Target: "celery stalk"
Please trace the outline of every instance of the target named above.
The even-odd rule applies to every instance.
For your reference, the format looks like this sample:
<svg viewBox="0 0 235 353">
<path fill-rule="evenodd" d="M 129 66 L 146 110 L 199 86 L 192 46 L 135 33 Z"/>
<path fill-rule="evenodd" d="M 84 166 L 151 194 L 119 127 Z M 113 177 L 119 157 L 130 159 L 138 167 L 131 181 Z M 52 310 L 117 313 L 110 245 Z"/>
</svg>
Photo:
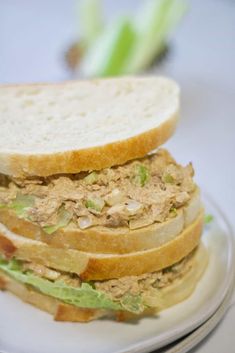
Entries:
<svg viewBox="0 0 235 353">
<path fill-rule="evenodd" d="M 80 71 L 83 76 L 113 76 L 121 74 L 127 58 L 135 40 L 136 36 L 131 23 L 127 18 L 120 18 L 105 29 L 101 35 L 90 49 L 85 55 L 82 62 L 80 67 Z"/>
<path fill-rule="evenodd" d="M 81 40 L 82 44 L 86 49 L 91 46 L 102 31 L 104 26 L 103 19 L 101 0 L 78 0 L 78 13 L 80 28 Z"/>
<path fill-rule="evenodd" d="M 134 23 L 134 27 L 137 33 L 137 39 L 124 69 L 124 73 L 137 73 L 147 68 L 161 51 L 169 32 L 177 23 L 183 15 L 186 9 L 186 2 L 182 0 L 152 0 L 147 3 L 145 3 Z"/>
</svg>

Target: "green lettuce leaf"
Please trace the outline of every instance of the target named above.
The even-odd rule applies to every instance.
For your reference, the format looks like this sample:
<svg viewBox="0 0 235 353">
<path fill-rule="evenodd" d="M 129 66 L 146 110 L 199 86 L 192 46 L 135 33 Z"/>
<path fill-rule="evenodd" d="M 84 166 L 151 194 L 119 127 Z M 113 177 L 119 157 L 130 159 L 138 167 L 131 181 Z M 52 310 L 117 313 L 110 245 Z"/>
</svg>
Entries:
<svg viewBox="0 0 235 353">
<path fill-rule="evenodd" d="M 61 280 L 54 281 L 54 282 L 40 277 L 34 274 L 30 271 L 24 272 L 21 263 L 15 259 L 8 261 L 0 258 L 0 269 L 15 280 L 24 284 L 33 286 L 37 290 L 44 294 L 51 296 L 71 305 L 83 308 L 95 308 L 115 310 L 126 310 L 135 313 L 141 313 L 144 309 L 141 297 L 128 295 L 124 296 L 120 302 L 114 301 L 106 294 L 93 288 L 92 283 L 83 282 L 79 288 L 70 286 Z"/>
</svg>

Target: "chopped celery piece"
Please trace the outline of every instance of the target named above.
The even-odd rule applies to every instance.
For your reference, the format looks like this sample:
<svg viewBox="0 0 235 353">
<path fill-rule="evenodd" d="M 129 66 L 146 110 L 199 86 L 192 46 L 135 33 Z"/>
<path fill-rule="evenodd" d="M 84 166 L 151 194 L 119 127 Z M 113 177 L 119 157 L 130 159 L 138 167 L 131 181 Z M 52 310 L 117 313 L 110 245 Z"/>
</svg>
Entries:
<svg viewBox="0 0 235 353">
<path fill-rule="evenodd" d="M 88 209 L 91 209 L 96 211 L 99 212 L 103 209 L 105 203 L 103 199 L 99 198 L 90 198 L 86 200 L 85 205 Z"/>
<path fill-rule="evenodd" d="M 94 184 L 98 179 L 98 174 L 95 172 L 93 172 L 89 174 L 84 178 L 85 183 L 89 185 Z"/>
<path fill-rule="evenodd" d="M 177 216 L 177 209 L 175 207 L 171 207 L 170 211 L 171 215 L 176 216 Z"/>
<path fill-rule="evenodd" d="M 81 74 L 85 76 L 113 76 L 121 74 L 127 58 L 131 49 L 131 48 L 134 43 L 136 35 L 133 29 L 131 22 L 126 18 L 120 18 L 105 29 L 99 38 L 98 37 L 93 46 L 88 51 L 85 55 L 81 63 L 80 70 Z"/>
<path fill-rule="evenodd" d="M 141 186 L 142 187 L 149 181 L 150 177 L 149 171 L 148 168 L 141 164 L 137 164 L 139 165 L 135 166 L 135 174 L 133 178 L 134 183 Z"/>
<path fill-rule="evenodd" d="M 62 206 L 59 210 L 58 215 L 58 223 L 55 225 L 51 226 L 47 226 L 43 227 L 43 229 L 47 234 L 51 234 L 55 232 L 57 230 L 63 227 L 67 226 L 70 221 L 72 217 L 72 213 L 67 210 Z"/>
<path fill-rule="evenodd" d="M 211 214 L 206 214 L 204 218 L 205 225 L 206 224 L 208 224 L 212 222 L 214 218 Z"/>
<path fill-rule="evenodd" d="M 169 174 L 165 174 L 163 177 L 163 181 L 166 183 L 173 183 L 174 181 L 173 177 Z"/>
<path fill-rule="evenodd" d="M 136 313 L 141 312 L 145 309 L 145 306 L 143 302 L 143 298 L 139 295 L 136 295 L 134 296 L 127 293 L 122 299 L 121 302 L 122 307 L 126 310 L 132 312 Z"/>
<path fill-rule="evenodd" d="M 19 193 L 18 193 L 15 199 L 10 202 L 7 207 L 13 209 L 19 217 L 27 217 L 27 210 L 32 207 L 34 206 L 35 198 L 34 196 L 30 195 L 23 195 Z"/>
</svg>

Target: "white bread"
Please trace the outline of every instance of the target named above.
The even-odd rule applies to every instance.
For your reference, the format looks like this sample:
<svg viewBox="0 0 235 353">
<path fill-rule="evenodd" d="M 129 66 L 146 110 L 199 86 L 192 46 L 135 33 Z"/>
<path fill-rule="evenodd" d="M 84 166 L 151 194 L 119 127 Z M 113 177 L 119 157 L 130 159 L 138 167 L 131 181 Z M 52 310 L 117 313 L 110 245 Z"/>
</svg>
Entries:
<svg viewBox="0 0 235 353">
<path fill-rule="evenodd" d="M 48 244 L 49 246 L 68 249 L 74 249 L 93 253 L 116 253 L 121 254 L 149 249 L 157 247 L 166 243 L 174 238 L 179 234 L 190 224 L 196 219 L 200 211 L 201 207 L 200 193 L 198 188 L 197 188 L 187 205 L 178 210 L 176 217 L 170 219 L 162 223 L 155 223 L 149 226 L 135 230 L 131 230 L 126 227 L 119 228 L 95 227 L 89 228 L 85 230 L 81 230 L 77 228 L 68 227 L 61 229 L 50 235 L 46 234 L 38 225 L 19 217 L 13 211 L 8 209 L 0 208 L 0 222 L 6 226 L 11 231 L 15 233 L 32 239 L 41 241 Z"/>
<path fill-rule="evenodd" d="M 116 165 L 122 164 L 129 160 L 142 157 L 152 150 L 166 141 L 172 134 L 175 128 L 179 109 L 179 88 L 175 82 L 165 78 L 159 77 L 134 78 L 128 77 L 123 78 L 83 81 L 74 81 L 57 84 L 0 86 L 0 124 L 1 128 L 0 147 L 0 173 L 16 176 L 28 176 L 32 175 L 45 176 L 61 173 L 75 173 L 86 170 L 97 170 Z"/>
<path fill-rule="evenodd" d="M 77 273 L 83 280 L 100 280 L 116 278 L 132 275 L 140 275 L 147 272 L 157 271 L 169 266 L 179 261 L 186 256 L 199 244 L 204 222 L 204 214 L 202 209 L 196 220 L 177 236 L 172 240 L 158 247 L 148 250 L 125 254 L 120 255 L 116 254 L 96 254 L 70 249 L 53 248 L 44 243 L 17 235 L 11 232 L 4 226 L 0 224 L 0 250 L 6 257 L 10 257 L 14 256 L 19 259 L 35 262 L 61 271 Z"/>
<path fill-rule="evenodd" d="M 112 311 L 97 309 L 89 309 L 79 308 L 71 305 L 65 304 L 55 298 L 41 294 L 29 286 L 22 285 L 4 274 L 4 272 L 0 271 L 0 289 L 8 290 L 26 302 L 31 304 L 53 315 L 55 320 L 62 321 L 87 322 L 102 317 L 110 316 L 114 317 L 118 320 L 138 319 L 142 316 L 147 315 L 152 315 L 158 313 L 163 310 L 184 300 L 191 295 L 194 290 L 206 267 L 208 262 L 208 254 L 203 245 L 200 245 L 195 254 L 193 259 L 192 268 L 182 277 L 176 280 L 170 285 L 160 290 L 161 295 L 160 298 L 159 307 L 151 310 L 146 310 L 142 315 L 136 315 L 123 311 Z"/>
</svg>

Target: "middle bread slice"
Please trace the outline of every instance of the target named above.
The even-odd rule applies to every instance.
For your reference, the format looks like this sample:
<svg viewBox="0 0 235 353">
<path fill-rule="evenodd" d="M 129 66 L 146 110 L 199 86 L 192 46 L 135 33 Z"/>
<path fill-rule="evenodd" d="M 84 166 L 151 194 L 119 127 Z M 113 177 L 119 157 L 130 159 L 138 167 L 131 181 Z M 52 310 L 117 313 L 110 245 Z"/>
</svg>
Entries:
<svg viewBox="0 0 235 353">
<path fill-rule="evenodd" d="M 4 225 L 0 225 L 0 252 L 9 258 L 14 257 L 21 260 L 33 262 L 62 271 L 76 273 L 84 280 L 100 280 L 118 278 L 123 276 L 140 275 L 147 272 L 157 271 L 174 264 L 186 256 L 199 244 L 204 222 L 203 210 L 201 209 L 197 218 L 172 240 L 167 242 L 162 245 L 146 250 L 134 252 L 126 254 L 110 254 L 85 252 L 72 249 L 65 249 L 51 246 L 40 241 L 30 239 L 16 234 L 7 229 Z"/>
</svg>

